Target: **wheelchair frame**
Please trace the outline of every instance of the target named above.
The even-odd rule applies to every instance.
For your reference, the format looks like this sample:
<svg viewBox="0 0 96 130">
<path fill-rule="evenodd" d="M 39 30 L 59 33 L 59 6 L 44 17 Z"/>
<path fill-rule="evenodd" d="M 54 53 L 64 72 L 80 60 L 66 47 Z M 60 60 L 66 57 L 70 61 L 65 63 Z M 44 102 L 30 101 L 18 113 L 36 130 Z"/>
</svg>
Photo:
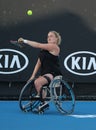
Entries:
<svg viewBox="0 0 96 130">
<path fill-rule="evenodd" d="M 39 106 L 42 101 L 47 101 L 48 103 L 52 101 L 52 103 L 53 101 L 56 107 L 59 112 L 65 115 L 70 114 L 74 111 L 75 103 L 75 97 L 72 87 L 70 87 L 70 85 L 64 80 L 63 80 L 61 75 L 55 77 L 54 78 L 48 86 L 44 85 L 44 87 L 43 85 L 40 91 L 40 95 L 38 98 L 36 90 L 33 84 L 35 79 L 30 81 L 26 83 L 24 87 L 22 88 L 19 98 L 19 105 L 21 110 L 27 112 L 32 111 L 30 112 L 34 112 L 34 108 L 35 109 Z M 46 94 L 45 99 L 43 96 L 45 92 Z M 42 112 L 43 111 L 39 112 L 42 113 Z"/>
</svg>

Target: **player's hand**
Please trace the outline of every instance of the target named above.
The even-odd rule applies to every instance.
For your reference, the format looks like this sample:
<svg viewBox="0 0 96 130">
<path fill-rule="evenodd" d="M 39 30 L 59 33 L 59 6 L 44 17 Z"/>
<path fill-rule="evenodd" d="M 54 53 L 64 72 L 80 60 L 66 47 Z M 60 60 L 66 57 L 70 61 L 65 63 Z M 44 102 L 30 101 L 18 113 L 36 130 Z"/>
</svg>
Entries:
<svg viewBox="0 0 96 130">
<path fill-rule="evenodd" d="M 23 38 L 19 38 L 18 41 L 18 43 L 23 43 L 24 41 L 24 39 Z"/>
<path fill-rule="evenodd" d="M 31 80 L 35 79 L 35 76 L 32 75 L 27 82 L 31 81 Z"/>
</svg>

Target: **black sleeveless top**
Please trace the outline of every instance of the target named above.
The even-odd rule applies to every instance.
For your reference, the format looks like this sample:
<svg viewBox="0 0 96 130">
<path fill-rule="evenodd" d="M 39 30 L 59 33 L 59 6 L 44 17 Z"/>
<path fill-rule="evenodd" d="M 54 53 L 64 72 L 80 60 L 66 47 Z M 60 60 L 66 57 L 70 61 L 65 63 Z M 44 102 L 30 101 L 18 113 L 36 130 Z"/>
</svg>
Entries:
<svg viewBox="0 0 96 130">
<path fill-rule="evenodd" d="M 43 75 L 49 73 L 53 75 L 54 76 L 61 75 L 60 67 L 59 62 L 59 56 L 56 56 L 52 54 L 45 50 L 41 50 L 39 56 L 41 63 L 41 75 Z"/>
</svg>

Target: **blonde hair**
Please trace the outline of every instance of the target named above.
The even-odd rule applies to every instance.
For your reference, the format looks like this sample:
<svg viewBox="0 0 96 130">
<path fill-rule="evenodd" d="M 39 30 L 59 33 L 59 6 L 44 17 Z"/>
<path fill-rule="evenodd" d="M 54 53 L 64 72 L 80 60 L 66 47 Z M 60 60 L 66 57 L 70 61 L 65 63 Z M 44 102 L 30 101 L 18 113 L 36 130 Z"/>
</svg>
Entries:
<svg viewBox="0 0 96 130">
<path fill-rule="evenodd" d="M 58 32 L 54 31 L 49 31 L 53 33 L 54 33 L 57 39 L 57 44 L 60 45 L 61 43 L 61 36 Z"/>
</svg>

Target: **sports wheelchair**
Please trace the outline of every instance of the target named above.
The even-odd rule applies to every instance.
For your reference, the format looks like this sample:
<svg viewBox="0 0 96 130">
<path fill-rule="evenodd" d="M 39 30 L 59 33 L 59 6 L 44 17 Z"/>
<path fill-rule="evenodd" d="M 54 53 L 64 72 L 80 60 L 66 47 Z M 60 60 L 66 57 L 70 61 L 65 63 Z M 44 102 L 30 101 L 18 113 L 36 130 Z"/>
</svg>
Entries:
<svg viewBox="0 0 96 130">
<path fill-rule="evenodd" d="M 62 76 L 61 75 L 59 76 L 54 77 L 54 78 L 49 85 L 45 85 L 43 86 L 42 87 L 40 91 L 40 96 L 37 96 L 37 94 L 36 90 L 34 86 L 34 81 L 35 79 L 28 81 L 22 89 L 19 97 L 19 105 L 21 110 L 25 112 L 30 112 L 30 111 L 34 113 L 34 110 L 39 106 L 42 101 L 47 101 L 48 103 L 52 101 L 55 105 L 58 111 L 63 114 L 65 115 L 70 114 L 74 111 L 75 103 L 75 97 L 74 93 L 72 89 L 66 81 L 62 79 Z M 45 99 L 43 96 L 45 92 L 46 94 Z M 41 111 L 38 113 L 42 113 L 45 111 Z"/>
</svg>

